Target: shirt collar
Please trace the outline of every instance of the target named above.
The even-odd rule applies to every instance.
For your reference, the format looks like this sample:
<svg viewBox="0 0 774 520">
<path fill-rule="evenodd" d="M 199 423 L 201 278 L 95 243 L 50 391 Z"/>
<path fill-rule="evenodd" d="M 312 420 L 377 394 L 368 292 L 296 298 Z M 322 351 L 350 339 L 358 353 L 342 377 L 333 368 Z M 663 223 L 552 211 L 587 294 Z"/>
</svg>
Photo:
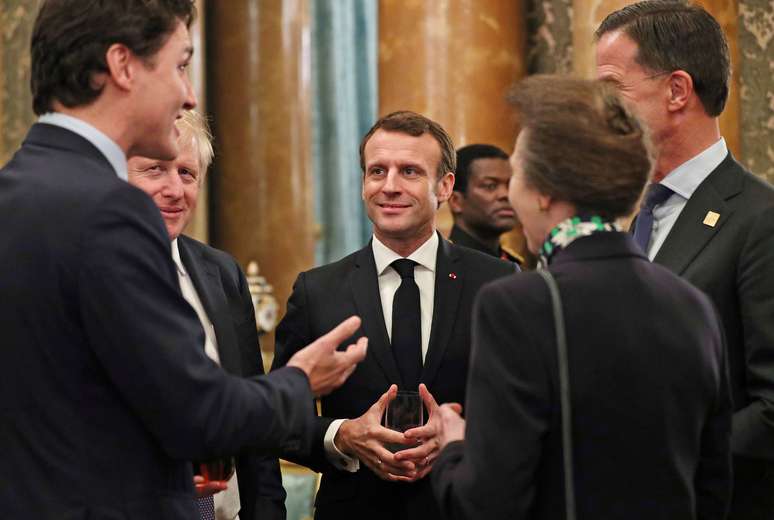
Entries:
<svg viewBox="0 0 774 520">
<path fill-rule="evenodd" d="M 689 199 L 697 188 L 716 167 L 724 160 L 728 153 L 727 144 L 722 136 L 718 141 L 694 157 L 679 166 L 667 175 L 660 183 L 668 187 L 685 199 Z"/>
<path fill-rule="evenodd" d="M 64 114 L 56 112 L 48 112 L 39 117 L 38 122 L 52 125 L 67 129 L 79 135 L 88 141 L 98 149 L 106 158 L 113 168 L 118 177 L 125 181 L 128 181 L 127 164 L 127 159 L 122 149 L 111 139 L 105 134 L 92 125 L 80 119 Z"/>
<path fill-rule="evenodd" d="M 430 238 L 412 253 L 407 258 L 416 262 L 420 265 L 433 272 L 435 271 L 436 262 L 439 240 L 437 233 L 433 232 Z M 403 258 L 402 256 L 393 251 L 373 236 L 372 243 L 372 248 L 376 265 L 377 273 L 380 277 L 393 261 Z"/>
<path fill-rule="evenodd" d="M 179 249 L 178 240 L 176 237 L 175 239 L 171 241 L 171 249 L 172 257 L 177 269 L 179 275 L 183 276 L 187 276 L 186 270 L 182 262 Z"/>
</svg>

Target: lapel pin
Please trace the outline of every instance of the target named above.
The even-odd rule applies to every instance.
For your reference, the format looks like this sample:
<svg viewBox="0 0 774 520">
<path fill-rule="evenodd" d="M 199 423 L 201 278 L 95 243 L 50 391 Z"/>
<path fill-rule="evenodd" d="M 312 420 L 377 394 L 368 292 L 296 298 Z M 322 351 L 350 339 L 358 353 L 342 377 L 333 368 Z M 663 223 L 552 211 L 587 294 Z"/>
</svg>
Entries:
<svg viewBox="0 0 774 520">
<path fill-rule="evenodd" d="M 710 227 L 715 227 L 720 217 L 719 213 L 712 211 L 708 211 L 702 223 Z"/>
<path fill-rule="evenodd" d="M 457 277 L 456 273 L 452 272 L 448 275 L 450 279 L 455 280 L 457 279 Z"/>
</svg>

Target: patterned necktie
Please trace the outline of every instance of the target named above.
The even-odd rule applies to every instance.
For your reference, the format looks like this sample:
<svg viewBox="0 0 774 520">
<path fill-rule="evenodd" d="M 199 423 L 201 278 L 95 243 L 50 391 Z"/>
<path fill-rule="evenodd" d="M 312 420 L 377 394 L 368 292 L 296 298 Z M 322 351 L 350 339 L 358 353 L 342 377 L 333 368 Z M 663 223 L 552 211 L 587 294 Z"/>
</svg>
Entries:
<svg viewBox="0 0 774 520">
<path fill-rule="evenodd" d="M 419 289 L 414 279 L 414 269 L 416 262 L 406 259 L 399 259 L 390 264 L 401 277 L 401 283 L 394 296 L 392 311 L 392 348 L 404 385 L 402 390 L 416 391 L 418 387 L 422 368 L 421 345 L 421 318 Z"/>
<path fill-rule="evenodd" d="M 659 183 L 653 183 L 648 188 L 635 223 L 634 238 L 635 242 L 641 247 L 642 251 L 647 254 L 648 248 L 652 233 L 654 221 L 653 212 L 654 207 L 663 203 L 674 193 L 671 189 L 664 185 Z"/>
<path fill-rule="evenodd" d="M 197 499 L 200 515 L 201 520 L 215 520 L 214 499 L 212 495 L 206 497 L 198 498 Z"/>
</svg>

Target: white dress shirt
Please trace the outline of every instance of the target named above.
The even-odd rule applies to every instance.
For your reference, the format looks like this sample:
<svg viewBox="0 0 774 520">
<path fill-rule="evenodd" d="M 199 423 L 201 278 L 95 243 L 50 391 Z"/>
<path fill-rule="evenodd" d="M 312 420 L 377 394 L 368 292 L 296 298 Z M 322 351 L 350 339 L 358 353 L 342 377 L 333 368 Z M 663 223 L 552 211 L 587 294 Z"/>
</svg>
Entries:
<svg viewBox="0 0 774 520">
<path fill-rule="evenodd" d="M 647 253 L 650 260 L 654 259 L 688 201 L 698 187 L 725 158 L 728 152 L 725 140 L 721 139 L 694 157 L 679 166 L 667 175 L 660 183 L 668 187 L 675 192 L 663 203 L 654 207 L 653 214 L 653 227 Z"/>
<path fill-rule="evenodd" d="M 180 255 L 178 242 L 175 238 L 171 243 L 172 256 L 177 269 L 178 277 L 182 294 L 186 301 L 193 307 L 205 332 L 205 354 L 220 366 L 220 362 L 217 347 L 217 339 L 213 325 L 206 312 L 190 277 L 182 262 Z M 239 520 L 238 515 L 240 507 L 238 484 L 236 471 L 229 481 L 227 489 L 214 495 L 215 520 Z"/>
<path fill-rule="evenodd" d="M 106 158 L 113 168 L 119 178 L 125 181 L 128 181 L 127 164 L 126 156 L 123 151 L 115 142 L 102 132 L 90 124 L 77 118 L 57 112 L 50 112 L 40 116 L 38 122 L 52 125 L 67 129 L 81 136 L 95 146 Z"/>
<path fill-rule="evenodd" d="M 421 331 L 421 354 L 424 363 L 428 349 L 433 315 L 436 261 L 439 244 L 438 234 L 434 232 L 429 239 L 406 258 L 415 261 L 414 276 L 420 295 Z M 404 257 L 391 250 L 374 236 L 372 240 L 372 247 L 376 268 L 381 303 L 386 329 L 391 341 L 392 327 L 392 308 L 394 296 L 401 283 L 401 276 L 389 265 L 394 261 Z M 328 460 L 338 469 L 353 472 L 359 470 L 359 460 L 343 453 L 335 446 L 334 439 L 344 419 L 337 419 L 332 422 L 326 432 L 324 439 L 324 446 Z"/>
</svg>

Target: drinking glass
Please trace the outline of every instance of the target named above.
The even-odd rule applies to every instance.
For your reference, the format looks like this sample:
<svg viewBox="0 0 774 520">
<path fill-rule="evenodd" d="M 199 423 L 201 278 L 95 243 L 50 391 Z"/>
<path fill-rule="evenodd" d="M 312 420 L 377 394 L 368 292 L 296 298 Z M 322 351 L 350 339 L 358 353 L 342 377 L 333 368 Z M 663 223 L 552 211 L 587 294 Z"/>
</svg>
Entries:
<svg viewBox="0 0 774 520">
<path fill-rule="evenodd" d="M 212 481 L 228 481 L 235 472 L 235 462 L 233 457 L 220 457 L 205 461 L 197 461 L 193 463 L 194 475 L 198 475 L 203 477 L 206 483 Z"/>
<path fill-rule="evenodd" d="M 385 427 L 402 433 L 410 429 L 423 425 L 423 404 L 419 393 L 415 391 L 399 391 L 394 399 L 388 403 L 385 418 Z M 410 447 L 402 444 L 389 444 L 386 446 L 391 452 L 396 452 Z"/>
</svg>

